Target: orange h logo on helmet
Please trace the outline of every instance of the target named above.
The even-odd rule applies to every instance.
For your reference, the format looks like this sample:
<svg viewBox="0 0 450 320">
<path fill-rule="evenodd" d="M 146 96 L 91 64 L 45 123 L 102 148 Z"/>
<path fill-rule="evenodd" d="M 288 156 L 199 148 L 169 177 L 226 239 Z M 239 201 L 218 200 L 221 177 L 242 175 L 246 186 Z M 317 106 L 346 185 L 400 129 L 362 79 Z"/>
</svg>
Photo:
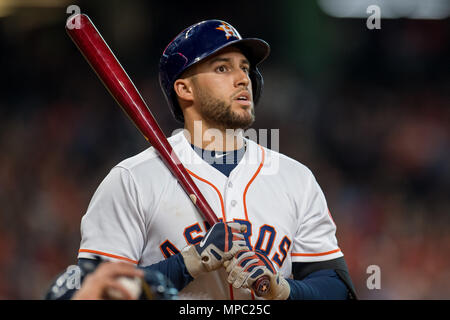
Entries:
<svg viewBox="0 0 450 320">
<path fill-rule="evenodd" d="M 238 32 L 230 25 L 225 22 L 222 22 L 222 24 L 220 26 L 215 29 L 220 30 L 221 30 L 225 32 L 225 37 L 226 35 L 227 40 L 231 37 L 235 37 L 239 39 L 241 38 Z"/>
</svg>

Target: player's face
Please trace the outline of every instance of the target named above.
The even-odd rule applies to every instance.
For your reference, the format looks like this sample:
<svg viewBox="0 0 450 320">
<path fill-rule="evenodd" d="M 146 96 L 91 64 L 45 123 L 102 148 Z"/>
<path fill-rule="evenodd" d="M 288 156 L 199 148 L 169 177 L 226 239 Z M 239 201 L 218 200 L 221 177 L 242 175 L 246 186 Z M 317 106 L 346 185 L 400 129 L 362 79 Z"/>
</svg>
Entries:
<svg viewBox="0 0 450 320">
<path fill-rule="evenodd" d="M 249 77 L 250 64 L 244 55 L 236 48 L 231 47 L 223 50 L 199 64 L 193 77 L 194 93 L 194 103 L 203 119 L 210 122 L 213 125 L 227 129 L 247 129 L 254 121 L 254 108 L 251 81 Z"/>
</svg>

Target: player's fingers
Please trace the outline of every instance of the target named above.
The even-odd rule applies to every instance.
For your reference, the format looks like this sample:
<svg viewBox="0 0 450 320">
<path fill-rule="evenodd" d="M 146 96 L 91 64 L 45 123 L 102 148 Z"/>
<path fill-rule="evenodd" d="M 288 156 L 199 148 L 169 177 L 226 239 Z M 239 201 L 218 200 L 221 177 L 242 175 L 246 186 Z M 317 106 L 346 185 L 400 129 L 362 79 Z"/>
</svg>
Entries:
<svg viewBox="0 0 450 320">
<path fill-rule="evenodd" d="M 226 261 L 227 265 L 226 266 L 224 262 L 224 265 L 228 273 L 235 268 L 238 262 L 236 258 L 231 259 L 233 260 Z"/>
<path fill-rule="evenodd" d="M 255 268 L 250 272 L 249 273 L 248 280 L 248 284 L 250 285 L 265 273 L 265 268 L 260 266 Z"/>
<path fill-rule="evenodd" d="M 231 259 L 231 262 L 225 267 L 227 271 L 228 272 L 229 272 L 234 269 L 238 265 L 239 261 L 237 257 L 240 255 L 242 255 L 242 252 L 247 252 L 245 251 L 238 251 L 235 255 L 233 259 Z"/>
<path fill-rule="evenodd" d="M 252 260 L 246 260 L 244 265 L 243 265 L 239 263 L 234 265 L 233 268 L 228 267 L 227 269 L 228 275 L 227 281 L 231 284 L 236 288 L 239 288 L 245 283 L 255 267 L 254 264 L 258 262 L 259 261 L 255 259 L 250 259 Z"/>
<path fill-rule="evenodd" d="M 243 234 L 234 232 L 232 233 L 233 235 L 233 242 L 236 241 L 245 241 L 245 238 Z"/>
<path fill-rule="evenodd" d="M 233 242 L 237 245 L 236 246 L 240 247 L 239 250 L 241 251 L 245 249 L 249 250 L 248 249 L 247 244 L 245 241 L 246 240 L 241 240 Z"/>
<path fill-rule="evenodd" d="M 238 265 L 244 268 L 248 268 L 251 265 L 258 262 L 259 261 L 252 252 L 249 252 L 242 255 L 238 258 Z"/>
<path fill-rule="evenodd" d="M 232 228 L 232 231 L 240 233 L 242 233 L 246 232 L 247 228 L 246 225 L 236 222 L 231 222 L 226 224 L 231 228 Z"/>
<path fill-rule="evenodd" d="M 225 260 L 227 260 L 231 259 L 236 256 L 239 252 L 248 250 L 248 248 L 245 241 L 236 241 L 235 243 L 234 241 L 232 248 L 227 252 L 224 255 Z"/>
<path fill-rule="evenodd" d="M 238 289 L 239 288 L 243 287 L 250 274 L 244 270 L 240 269 L 243 271 L 237 273 L 234 278 L 234 280 L 232 284 L 234 288 Z"/>
<path fill-rule="evenodd" d="M 227 279 L 228 283 L 233 284 L 236 280 L 238 278 L 239 274 L 243 272 L 243 269 L 239 267 L 235 267 L 235 268 L 230 269 Z"/>
<path fill-rule="evenodd" d="M 240 262 L 242 261 L 254 255 L 255 254 L 251 251 L 241 251 L 236 254 L 236 259 L 238 263 L 242 263 Z"/>
<path fill-rule="evenodd" d="M 242 259 L 244 259 L 249 256 L 254 255 L 249 251 L 245 250 L 241 250 L 243 249 L 239 247 L 239 250 L 237 250 L 230 262 L 225 266 L 227 272 L 229 273 L 234 269 L 241 263 Z"/>
<path fill-rule="evenodd" d="M 234 257 L 232 258 L 231 263 L 227 268 L 227 272 L 229 272 L 237 266 L 241 266 L 242 267 L 241 263 L 243 258 L 247 257 L 247 255 L 248 251 L 238 250 L 237 249 L 236 253 L 232 252 L 234 253 Z M 240 248 L 241 247 L 237 248 L 240 249 Z"/>
</svg>

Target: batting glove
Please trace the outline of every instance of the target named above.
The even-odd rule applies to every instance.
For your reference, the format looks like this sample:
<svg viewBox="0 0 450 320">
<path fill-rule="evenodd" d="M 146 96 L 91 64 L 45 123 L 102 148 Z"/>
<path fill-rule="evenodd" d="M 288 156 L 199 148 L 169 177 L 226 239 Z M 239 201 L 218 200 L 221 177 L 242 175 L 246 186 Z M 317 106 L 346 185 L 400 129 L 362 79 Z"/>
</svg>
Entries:
<svg viewBox="0 0 450 320">
<path fill-rule="evenodd" d="M 274 300 L 284 300 L 288 298 L 290 293 L 290 288 L 289 284 L 277 271 L 269 259 L 262 252 L 245 250 L 244 251 L 238 252 L 234 258 L 229 262 L 226 263 L 226 270 L 228 273 L 227 281 L 236 288 L 252 288 L 253 283 L 261 277 L 264 276 L 268 276 L 270 280 L 270 289 L 264 296 L 265 299 Z"/>
<path fill-rule="evenodd" d="M 245 226 L 235 222 L 225 223 L 221 222 L 215 224 L 206 234 L 199 244 L 186 247 L 181 253 L 184 259 L 185 264 L 189 272 L 193 278 L 196 278 L 199 274 L 219 269 L 225 261 L 231 260 L 237 252 L 243 250 L 248 250 L 244 236 L 241 232 L 245 232 Z"/>
</svg>

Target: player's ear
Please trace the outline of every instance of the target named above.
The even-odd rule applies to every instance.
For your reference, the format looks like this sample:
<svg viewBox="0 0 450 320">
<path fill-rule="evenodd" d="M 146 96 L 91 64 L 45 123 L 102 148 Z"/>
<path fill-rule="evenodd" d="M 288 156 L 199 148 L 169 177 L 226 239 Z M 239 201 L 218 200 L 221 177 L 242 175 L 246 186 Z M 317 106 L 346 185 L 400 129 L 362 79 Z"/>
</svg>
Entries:
<svg viewBox="0 0 450 320">
<path fill-rule="evenodd" d="M 174 90 L 177 95 L 179 100 L 187 102 L 190 102 L 194 100 L 192 81 L 191 82 L 189 78 L 179 78 L 181 79 L 177 79 L 174 83 Z"/>
</svg>

